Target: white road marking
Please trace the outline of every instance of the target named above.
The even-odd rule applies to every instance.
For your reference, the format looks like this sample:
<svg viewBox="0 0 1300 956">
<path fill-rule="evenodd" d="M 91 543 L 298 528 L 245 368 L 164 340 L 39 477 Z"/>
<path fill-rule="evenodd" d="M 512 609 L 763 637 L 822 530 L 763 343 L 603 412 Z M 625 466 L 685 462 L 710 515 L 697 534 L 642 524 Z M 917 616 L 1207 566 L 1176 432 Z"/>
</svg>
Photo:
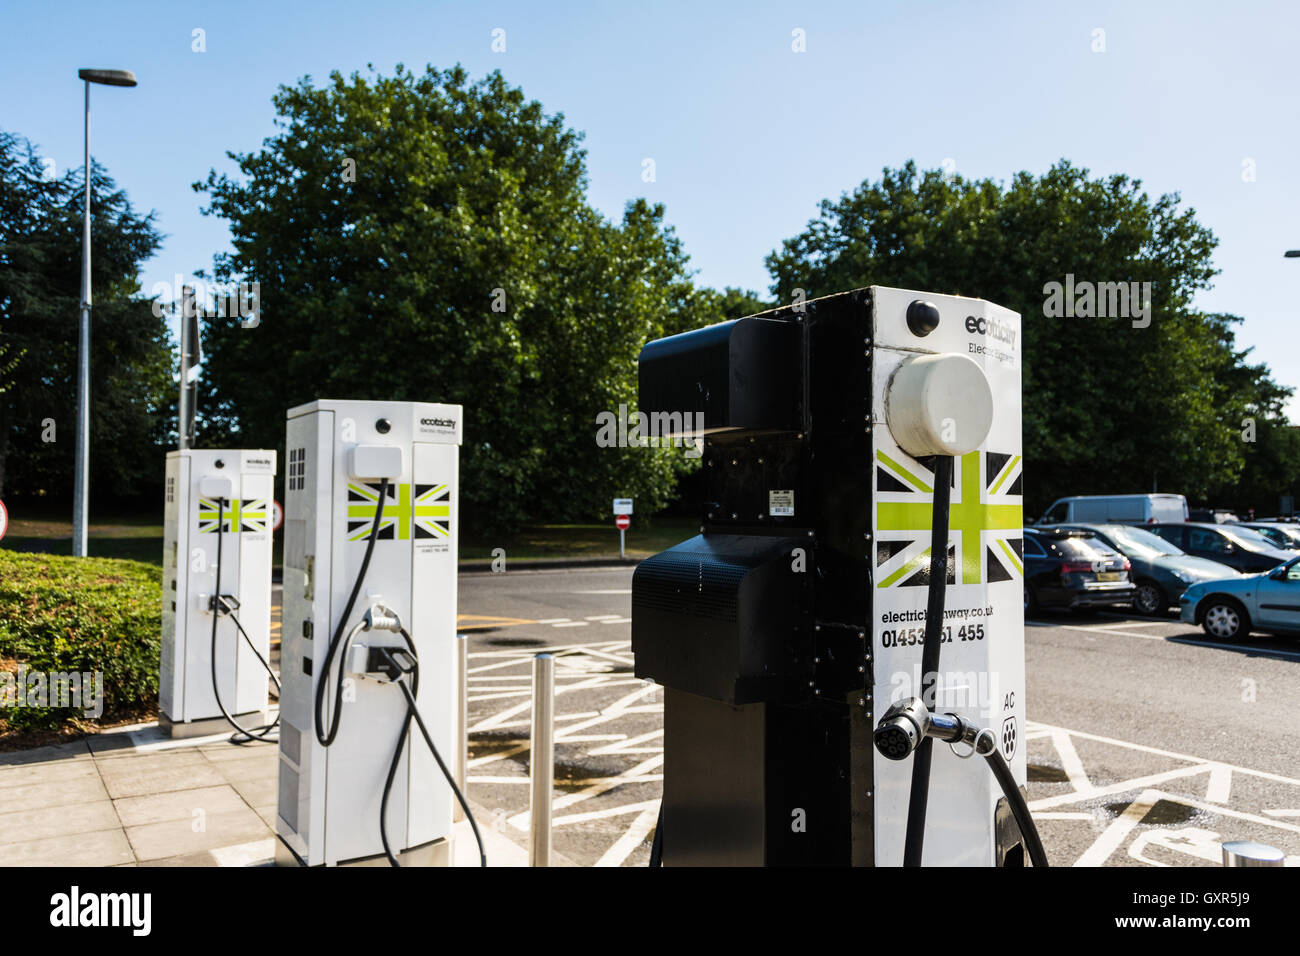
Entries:
<svg viewBox="0 0 1300 956">
<path fill-rule="evenodd" d="M 1266 815 L 1273 817 L 1300 817 L 1300 809 L 1266 809 L 1262 812 Z"/>
<path fill-rule="evenodd" d="M 606 624 L 617 624 L 630 623 L 632 619 L 630 618 L 620 618 L 609 620 L 602 621 L 601 623 Z"/>
<path fill-rule="evenodd" d="M 658 810 L 647 808 L 641 812 L 632 824 L 594 865 L 598 867 L 613 866 L 621 866 L 643 841 L 654 827 L 657 820 Z"/>
<path fill-rule="evenodd" d="M 499 713 L 491 716 L 469 727 L 467 733 L 473 733 L 501 727 L 511 717 L 530 709 L 532 700 L 526 700 L 517 705 Z M 555 693 L 556 698 L 563 694 L 587 687 L 599 686 L 603 681 L 598 677 L 594 677 L 585 681 L 556 688 Z"/>
<path fill-rule="evenodd" d="M 1291 778 L 1280 775 L 1184 754 L 1085 732 L 1029 721 L 1029 730 L 1064 731 L 1074 737 L 1095 741 L 1160 756 L 1203 765 L 1195 769 L 1202 771 L 1213 765 L 1220 765 L 1228 767 L 1234 771 L 1293 786 L 1300 787 L 1300 779 Z"/>
<path fill-rule="evenodd" d="M 551 625 L 569 621 L 569 618 L 565 617 L 566 618 L 540 619 L 535 621 L 533 623 Z"/>
<path fill-rule="evenodd" d="M 585 620 L 594 622 L 615 619 L 617 619 L 621 616 L 617 614 L 606 614 L 602 615 L 586 616 Z"/>
<path fill-rule="evenodd" d="M 558 628 L 562 628 L 584 626 L 588 626 L 589 622 L 585 621 L 569 621 L 565 622 L 560 622 L 550 625 L 553 627 Z"/>
<path fill-rule="evenodd" d="M 555 825 L 582 823 L 624 815 L 631 813 L 638 813 L 651 808 L 657 810 L 660 800 L 652 799 L 600 810 L 569 814 L 560 816 L 552 819 Z"/>
<path fill-rule="evenodd" d="M 1227 804 L 1230 798 L 1232 771 L 1230 767 L 1220 765 L 1211 769 L 1206 792 L 1206 799 L 1212 803 Z"/>
<path fill-rule="evenodd" d="M 1146 634 L 1121 629 L 1126 626 L 1151 626 L 1161 623 L 1171 624 L 1175 622 L 1153 622 L 1145 624 L 1136 622 L 1126 625 L 1086 626 L 1059 624 L 1042 625 L 1026 622 L 1026 626 L 1051 626 L 1066 630 L 1095 634 L 1114 634 L 1149 640 L 1173 642 L 1188 645 L 1231 651 L 1239 653 L 1252 653 L 1266 656 L 1292 658 L 1300 660 L 1300 652 L 1253 646 L 1249 644 L 1228 644 L 1199 639 L 1191 636 L 1195 631 L 1170 635 Z"/>
<path fill-rule="evenodd" d="M 1102 866 L 1111 855 L 1120 847 L 1146 814 L 1160 798 L 1159 793 L 1154 790 L 1144 790 L 1107 828 L 1088 849 L 1073 863 L 1074 867 L 1093 867 Z"/>
<path fill-rule="evenodd" d="M 1069 781 L 1076 791 L 1087 791 L 1093 789 L 1093 785 L 1087 776 L 1081 760 L 1067 732 L 1053 732 L 1051 736 L 1054 745 L 1061 759 L 1063 768 Z"/>
</svg>

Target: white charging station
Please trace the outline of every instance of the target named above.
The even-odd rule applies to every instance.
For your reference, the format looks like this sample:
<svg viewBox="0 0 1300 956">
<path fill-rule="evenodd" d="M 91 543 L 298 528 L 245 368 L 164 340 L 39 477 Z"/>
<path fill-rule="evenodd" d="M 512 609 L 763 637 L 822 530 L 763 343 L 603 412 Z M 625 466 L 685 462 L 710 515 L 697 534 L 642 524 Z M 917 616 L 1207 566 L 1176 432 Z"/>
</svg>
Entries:
<svg viewBox="0 0 1300 956">
<path fill-rule="evenodd" d="M 265 718 L 268 705 L 268 674 L 257 654 L 268 660 L 270 647 L 273 504 L 276 452 L 268 450 L 184 450 L 167 453 L 166 468 L 161 652 L 160 657 L 160 724 L 175 738 L 219 732 L 227 726 L 221 705 L 231 714 Z M 219 542 L 221 555 L 220 594 L 227 596 L 249 638 L 245 642 L 229 613 L 217 619 L 215 666 L 219 703 L 213 687 L 213 598 L 217 591 Z"/>
<path fill-rule="evenodd" d="M 877 547 L 872 625 L 876 712 L 922 692 L 921 660 L 928 593 L 924 582 L 929 556 L 935 455 L 954 455 L 949 530 L 950 568 L 936 699 L 930 706 L 940 713 L 953 713 L 989 729 L 1018 786 L 1025 786 L 1025 676 L 1023 618 L 1021 376 L 1020 315 L 983 300 L 945 295 L 924 295 L 935 311 L 936 328 L 918 330 L 909 326 L 909 306 L 920 293 L 873 287 L 873 377 L 874 537 Z M 924 865 L 993 865 L 1001 842 L 1015 828 L 998 782 L 964 745 L 952 747 L 936 744 L 929 785 L 929 836 L 924 845 Z M 895 866 L 903 862 L 912 761 L 875 761 L 875 862 Z"/>
<path fill-rule="evenodd" d="M 374 648 L 407 648 L 397 629 L 361 629 L 369 621 L 399 622 L 412 641 L 420 675 L 415 701 L 441 754 L 452 754 L 456 720 L 455 641 L 457 612 L 458 450 L 462 433 L 461 406 L 404 402 L 320 400 L 288 411 L 277 861 L 288 865 L 386 864 L 379 820 L 385 785 L 399 740 L 404 740 L 391 787 L 385 819 L 389 845 L 403 865 L 449 865 L 454 794 L 421 737 L 405 731 L 410 713 L 401 688 L 373 670 Z M 325 666 L 332 640 L 340 652 Z M 374 527 L 383 488 L 382 521 Z"/>
</svg>

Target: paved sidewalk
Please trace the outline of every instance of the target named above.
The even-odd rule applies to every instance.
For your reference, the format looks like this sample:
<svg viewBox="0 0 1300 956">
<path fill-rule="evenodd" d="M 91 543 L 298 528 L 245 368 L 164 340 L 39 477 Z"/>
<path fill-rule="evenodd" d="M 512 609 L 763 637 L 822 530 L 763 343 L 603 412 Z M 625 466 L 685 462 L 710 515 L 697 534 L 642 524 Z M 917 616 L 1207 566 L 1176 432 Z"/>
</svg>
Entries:
<svg viewBox="0 0 1300 956">
<path fill-rule="evenodd" d="M 274 858 L 277 766 L 277 745 L 265 743 L 231 745 L 227 734 L 174 742 L 149 723 L 67 744 L 0 754 L 0 866 L 269 866 Z M 477 812 L 491 866 L 527 866 L 527 851 L 493 828 L 487 813 Z M 477 850 L 467 822 L 456 824 L 454 848 L 455 865 L 478 865 Z"/>
</svg>

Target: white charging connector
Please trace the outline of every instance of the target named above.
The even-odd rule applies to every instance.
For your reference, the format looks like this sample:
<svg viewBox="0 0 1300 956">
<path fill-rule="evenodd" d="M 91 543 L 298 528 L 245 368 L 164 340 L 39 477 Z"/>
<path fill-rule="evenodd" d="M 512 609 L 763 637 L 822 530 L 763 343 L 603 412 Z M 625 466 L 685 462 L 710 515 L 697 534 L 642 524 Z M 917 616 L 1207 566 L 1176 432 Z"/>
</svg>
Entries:
<svg viewBox="0 0 1300 956">
<path fill-rule="evenodd" d="M 968 356 L 952 353 L 923 355 L 903 362 L 893 373 L 886 395 L 886 418 L 889 431 L 902 449 L 914 457 L 936 455 L 959 456 L 978 448 L 989 434 L 993 415 L 993 398 L 990 384 L 982 368 Z"/>
</svg>

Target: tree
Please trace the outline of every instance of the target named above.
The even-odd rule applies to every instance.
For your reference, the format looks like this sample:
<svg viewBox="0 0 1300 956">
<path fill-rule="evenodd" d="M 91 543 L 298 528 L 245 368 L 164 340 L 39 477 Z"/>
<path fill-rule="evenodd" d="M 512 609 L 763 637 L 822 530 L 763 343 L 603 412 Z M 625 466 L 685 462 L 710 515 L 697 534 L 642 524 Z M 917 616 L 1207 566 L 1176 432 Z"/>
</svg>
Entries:
<svg viewBox="0 0 1300 956">
<path fill-rule="evenodd" d="M 1063 495 L 1161 489 L 1201 498 L 1240 479 L 1248 454 L 1240 434 L 1246 408 L 1255 406 L 1270 423 L 1280 423 L 1280 398 L 1290 393 L 1271 381 L 1264 367 L 1245 368 L 1232 343 L 1232 317 L 1199 315 L 1191 305 L 1194 294 L 1210 285 L 1215 238 L 1173 194 L 1151 200 L 1138 182 L 1121 175 L 1097 178 L 1063 160 L 1039 178 L 1022 171 L 1005 187 L 988 179 L 973 181 L 931 170 L 920 175 L 912 162 L 821 206 L 820 216 L 766 259 L 777 297 L 788 302 L 799 288 L 808 297 L 874 284 L 985 298 L 1021 313 L 1023 326 L 1026 505 L 1029 515 Z M 1150 283 L 1150 318 L 1065 318 L 1049 306 L 1050 282 L 1065 283 L 1067 275 L 1091 283 Z"/>
<path fill-rule="evenodd" d="M 72 496 L 84 171 L 50 177 L 31 143 L 14 134 L 0 131 L 0 374 L 0 494 Z M 162 452 L 170 431 L 171 345 L 165 321 L 154 314 L 151 302 L 139 295 L 138 269 L 161 245 L 152 214 L 140 216 L 102 168 L 92 163 L 92 214 L 91 491 L 117 499 L 153 497 L 162 486 Z"/>
<path fill-rule="evenodd" d="M 194 188 L 210 197 L 206 212 L 230 220 L 234 251 L 214 263 L 219 280 L 260 283 L 261 324 L 250 330 L 231 320 L 206 323 L 202 414 L 205 440 L 282 447 L 285 408 L 320 397 L 448 402 L 465 406 L 461 496 L 465 519 L 481 529 L 502 528 L 524 520 L 588 518 L 605 513 L 613 494 L 637 495 L 652 509 L 671 493 L 676 475 L 691 464 L 681 450 L 597 448 L 597 414 L 636 404 L 635 360 L 644 341 L 720 317 L 713 299 L 694 290 L 679 240 L 663 222 L 663 207 L 632 201 L 617 224 L 601 217 L 586 202 L 585 160 L 578 135 L 495 73 L 473 84 L 462 68 L 414 74 L 399 65 L 392 77 L 333 74 L 322 88 L 306 78 L 276 94 L 277 132 L 255 153 L 234 155 L 241 177 L 211 174 Z"/>
</svg>

